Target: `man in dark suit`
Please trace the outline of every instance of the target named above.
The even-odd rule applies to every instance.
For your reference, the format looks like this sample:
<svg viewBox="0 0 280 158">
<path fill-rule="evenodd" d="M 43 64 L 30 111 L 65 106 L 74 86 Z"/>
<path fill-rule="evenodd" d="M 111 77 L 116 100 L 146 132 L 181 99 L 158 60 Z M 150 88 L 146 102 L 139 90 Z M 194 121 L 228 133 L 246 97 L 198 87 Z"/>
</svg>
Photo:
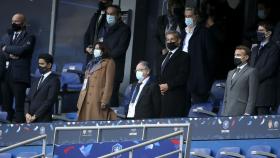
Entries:
<svg viewBox="0 0 280 158">
<path fill-rule="evenodd" d="M 119 104 L 118 98 L 119 92 L 120 83 L 122 82 L 124 74 L 124 70 L 126 53 L 130 41 L 131 33 L 129 26 L 124 23 L 121 19 L 121 10 L 119 6 L 115 5 L 111 5 L 107 7 L 106 12 L 106 21 L 105 25 L 101 29 L 100 33 L 102 38 L 105 45 L 105 46 L 109 48 L 109 56 L 113 58 L 115 62 L 115 69 L 116 67 L 115 74 L 115 79 L 114 84 L 113 91 L 110 103 L 110 106 L 118 106 Z"/>
<path fill-rule="evenodd" d="M 224 102 L 224 107 L 222 112 L 222 116 L 233 116 L 250 115 L 254 114 L 256 99 L 257 92 L 258 88 L 258 78 L 256 70 L 248 65 L 248 62 L 250 54 L 250 49 L 245 46 L 237 46 L 235 52 L 234 63 L 237 67 L 236 69 L 232 70 L 228 73 L 228 75 L 225 87 Z"/>
<path fill-rule="evenodd" d="M 25 118 L 27 123 L 36 122 L 46 122 L 51 121 L 51 119 L 53 111 L 53 107 L 57 99 L 60 87 L 60 83 L 59 79 L 57 75 L 52 73 L 51 71 L 53 64 L 53 58 L 51 55 L 47 54 L 40 54 L 38 58 L 38 67 L 41 74 L 42 74 L 40 78 L 35 81 L 32 85 L 28 95 L 27 100 L 28 104 L 26 104 L 25 109 Z"/>
<path fill-rule="evenodd" d="M 127 116 L 127 118 L 143 119 L 146 118 L 158 118 L 160 113 L 160 93 L 159 89 L 158 84 L 155 83 L 152 77 L 150 77 L 150 73 L 151 71 L 148 62 L 144 61 L 140 61 L 137 65 L 136 70 L 136 77 L 139 81 L 132 85 L 131 93 L 128 111 Z"/>
<path fill-rule="evenodd" d="M 8 31 L 8 33 L 4 35 L 0 44 L 0 48 L 2 52 L 8 59 L 6 64 L 7 66 L 7 71 L 5 75 L 4 84 L 2 84 L 3 94 L 3 107 L 4 111 L 8 112 L 8 120 L 16 122 L 24 122 L 24 105 L 27 87 L 29 87 L 30 83 L 30 65 L 33 51 L 35 42 L 35 37 L 26 31 L 26 23 L 25 16 L 20 13 L 16 13 L 12 18 L 12 29 Z M 15 99 L 15 111 L 14 113 L 13 106 L 13 99 Z"/>
<path fill-rule="evenodd" d="M 188 88 L 191 96 L 193 104 L 194 103 L 204 102 L 208 100 L 209 94 L 212 84 L 213 80 L 214 68 L 215 50 L 213 42 L 214 41 L 211 37 L 207 29 L 197 23 L 198 19 L 198 12 L 196 8 L 186 7 L 185 10 L 185 23 L 187 27 L 185 28 L 186 34 L 183 43 L 183 51 L 190 55 L 190 74 L 188 82 Z"/>
<path fill-rule="evenodd" d="M 84 38 L 84 50 L 86 54 L 86 63 L 87 63 L 91 60 L 93 55 L 92 52 L 93 44 L 98 41 L 102 40 L 102 38 L 100 32 L 100 28 L 101 28 L 105 25 L 106 21 L 106 10 L 107 6 L 111 5 L 113 1 L 114 0 L 99 0 L 99 8 L 94 14 L 91 19 L 90 23 L 85 33 Z"/>
<path fill-rule="evenodd" d="M 179 49 L 181 39 L 179 33 L 175 31 L 171 31 L 166 33 L 166 46 L 169 52 L 163 58 L 161 63 L 161 74 L 159 78 L 159 84 L 161 95 L 161 117 L 184 117 L 188 113 L 189 107 L 187 104 L 188 102 L 187 94 L 186 90 L 189 67 L 188 68 L 189 60 L 188 55 L 180 50 Z"/>
<path fill-rule="evenodd" d="M 252 54 L 250 62 L 250 65 L 258 70 L 259 83 L 259 87 L 258 91 L 256 104 L 257 112 L 258 115 L 262 115 L 269 114 L 269 112 L 270 108 L 275 107 L 277 98 L 276 96 L 277 88 L 277 75 L 279 63 L 279 49 L 275 43 L 275 42 L 270 39 L 272 34 L 272 25 L 266 22 L 262 22 L 258 24 L 257 37 L 259 42 L 256 46 L 252 48 Z"/>
</svg>

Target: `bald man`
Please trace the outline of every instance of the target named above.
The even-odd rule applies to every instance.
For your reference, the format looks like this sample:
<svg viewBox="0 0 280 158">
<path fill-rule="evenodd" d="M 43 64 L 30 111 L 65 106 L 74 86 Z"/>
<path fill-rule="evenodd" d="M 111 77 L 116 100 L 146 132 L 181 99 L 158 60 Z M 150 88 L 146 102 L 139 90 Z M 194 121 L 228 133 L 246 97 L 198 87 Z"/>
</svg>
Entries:
<svg viewBox="0 0 280 158">
<path fill-rule="evenodd" d="M 8 112 L 8 120 L 16 123 L 20 123 L 25 121 L 24 114 L 24 106 L 26 89 L 30 86 L 30 68 L 31 60 L 35 42 L 35 37 L 26 31 L 26 19 L 24 15 L 20 13 L 16 13 L 12 18 L 11 27 L 8 31 L 2 38 L 0 45 L 0 53 L 5 56 L 6 64 L 6 71 L 2 85 L 3 101 L 3 110 Z M 15 108 L 13 108 L 13 101 L 15 101 Z"/>
</svg>

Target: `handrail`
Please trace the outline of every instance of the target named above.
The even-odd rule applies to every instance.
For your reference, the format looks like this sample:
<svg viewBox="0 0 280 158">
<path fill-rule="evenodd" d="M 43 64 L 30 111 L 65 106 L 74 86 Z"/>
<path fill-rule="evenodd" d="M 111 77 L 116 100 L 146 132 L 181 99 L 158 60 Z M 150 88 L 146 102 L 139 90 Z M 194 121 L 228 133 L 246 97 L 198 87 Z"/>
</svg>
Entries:
<svg viewBox="0 0 280 158">
<path fill-rule="evenodd" d="M 45 156 L 46 154 L 46 141 L 47 135 L 45 134 L 43 135 L 41 135 L 27 140 L 11 145 L 0 149 L 0 153 L 3 152 L 16 148 L 23 145 L 30 144 L 30 143 L 35 142 L 42 139 L 43 140 L 42 149 L 42 153 L 38 155 L 33 156 L 34 158 L 37 157 Z"/>
<path fill-rule="evenodd" d="M 175 136 L 182 135 L 185 133 L 183 132 L 185 131 L 182 130 L 169 134 L 153 139 L 136 145 L 120 150 L 113 153 L 112 153 L 105 155 L 104 155 L 98 158 L 107 158 L 121 154 L 126 152 L 130 152 L 129 154 L 129 158 L 132 158 L 133 156 L 131 152 L 133 152 L 134 149 L 142 147 L 159 141 L 161 140 L 170 138 Z M 180 150 L 176 150 L 176 152 L 174 151 L 172 151 L 173 154 L 178 153 L 182 153 L 182 151 Z M 182 143 L 184 142 L 179 142 Z"/>
</svg>

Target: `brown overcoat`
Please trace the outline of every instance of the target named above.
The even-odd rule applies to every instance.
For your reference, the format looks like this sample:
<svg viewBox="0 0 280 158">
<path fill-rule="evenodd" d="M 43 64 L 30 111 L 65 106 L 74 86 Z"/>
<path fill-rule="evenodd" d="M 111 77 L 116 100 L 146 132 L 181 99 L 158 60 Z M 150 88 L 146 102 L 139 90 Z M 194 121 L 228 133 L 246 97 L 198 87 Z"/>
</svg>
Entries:
<svg viewBox="0 0 280 158">
<path fill-rule="evenodd" d="M 116 119 L 116 114 L 107 106 L 101 106 L 104 105 L 108 105 L 109 102 L 112 94 L 114 80 L 115 72 L 115 64 L 113 60 L 114 59 L 102 59 L 99 64 L 94 65 L 92 69 L 90 70 L 86 70 L 86 72 L 85 79 L 87 79 L 87 81 L 86 86 L 84 85 L 80 93 L 80 94 L 77 105 L 78 109 L 78 120 L 80 121 L 95 120 L 112 120 Z"/>
</svg>

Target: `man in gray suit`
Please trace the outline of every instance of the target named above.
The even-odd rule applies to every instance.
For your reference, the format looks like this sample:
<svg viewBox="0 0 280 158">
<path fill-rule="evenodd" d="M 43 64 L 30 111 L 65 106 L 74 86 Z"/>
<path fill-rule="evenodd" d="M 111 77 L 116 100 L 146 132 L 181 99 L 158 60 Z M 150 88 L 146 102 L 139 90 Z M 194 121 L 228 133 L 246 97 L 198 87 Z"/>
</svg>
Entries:
<svg viewBox="0 0 280 158">
<path fill-rule="evenodd" d="M 255 107 L 256 97 L 258 86 L 258 81 L 256 69 L 253 68 L 248 65 L 248 61 L 250 54 L 250 49 L 245 46 L 240 46 L 236 47 L 234 59 L 234 62 L 237 67 L 236 69 L 229 71 L 225 87 L 224 103 L 224 107 L 222 112 L 222 116 L 231 116 L 250 115 L 254 114 Z"/>
</svg>

